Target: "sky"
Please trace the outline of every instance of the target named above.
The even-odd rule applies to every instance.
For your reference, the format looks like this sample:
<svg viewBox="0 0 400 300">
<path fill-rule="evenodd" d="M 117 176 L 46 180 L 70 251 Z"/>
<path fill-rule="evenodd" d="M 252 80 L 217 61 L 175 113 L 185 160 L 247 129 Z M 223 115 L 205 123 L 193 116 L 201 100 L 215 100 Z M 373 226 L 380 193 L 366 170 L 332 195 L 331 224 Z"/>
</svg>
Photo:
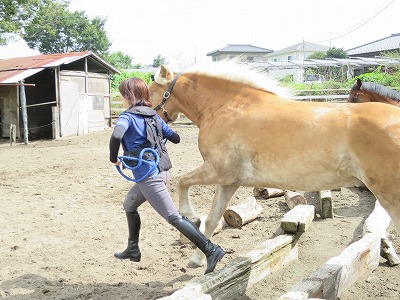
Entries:
<svg viewBox="0 0 400 300">
<path fill-rule="evenodd" d="M 250 0 L 244 1 L 228 0 L 98 0 L 70 0 L 70 11 L 84 11 L 89 18 L 99 16 L 107 18 L 105 28 L 112 44 L 110 52 L 120 51 L 133 57 L 133 63 L 151 64 L 154 58 L 161 54 L 172 65 L 185 65 L 212 61 L 208 53 L 231 44 L 248 44 L 276 51 L 304 41 L 347 50 L 400 32 L 400 0 L 337 0 L 333 1 L 315 0 Z M 38 53 L 26 47 L 22 40 L 0 48 L 0 58 L 30 55 Z"/>
</svg>

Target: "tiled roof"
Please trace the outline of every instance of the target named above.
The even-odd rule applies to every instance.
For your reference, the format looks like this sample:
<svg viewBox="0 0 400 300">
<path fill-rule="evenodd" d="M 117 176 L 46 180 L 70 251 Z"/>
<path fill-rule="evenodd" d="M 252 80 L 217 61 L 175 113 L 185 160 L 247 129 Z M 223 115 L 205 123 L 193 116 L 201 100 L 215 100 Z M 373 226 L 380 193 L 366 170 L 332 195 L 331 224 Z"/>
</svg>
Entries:
<svg viewBox="0 0 400 300">
<path fill-rule="evenodd" d="M 396 33 L 398 34 L 392 34 L 391 36 L 384 38 L 353 48 L 346 50 L 347 54 L 350 55 L 356 55 L 360 54 L 378 52 L 396 50 L 400 50 L 400 33 Z"/>
<path fill-rule="evenodd" d="M 293 52 L 300 51 L 310 52 L 310 51 L 314 52 L 319 51 L 326 51 L 330 48 L 328 46 L 318 45 L 320 44 L 316 44 L 309 42 L 305 41 L 300 43 L 284 48 L 274 52 L 270 55 L 276 55 Z"/>
<path fill-rule="evenodd" d="M 83 52 L 75 52 L 56 54 L 39 55 L 33 56 L 13 58 L 0 60 L 0 83 L 4 84 L 11 83 L 16 83 L 32 75 L 41 71 L 46 68 L 53 68 L 64 64 L 68 64 L 85 57 L 90 56 L 105 68 L 114 73 L 119 73 L 119 71 L 115 68 L 90 51 L 85 51 Z"/>
<path fill-rule="evenodd" d="M 250 44 L 228 44 L 227 46 L 207 53 L 207 56 L 211 56 L 216 54 L 239 53 L 248 53 L 267 54 L 273 52 L 273 50 L 268 49 L 255 46 L 254 46 Z"/>
</svg>

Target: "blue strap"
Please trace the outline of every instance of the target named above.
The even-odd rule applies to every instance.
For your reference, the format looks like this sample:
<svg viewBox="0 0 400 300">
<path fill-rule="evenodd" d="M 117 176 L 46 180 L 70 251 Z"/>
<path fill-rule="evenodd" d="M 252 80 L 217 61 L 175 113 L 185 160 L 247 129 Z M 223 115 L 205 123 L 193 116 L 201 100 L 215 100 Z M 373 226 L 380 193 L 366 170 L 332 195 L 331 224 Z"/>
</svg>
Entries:
<svg viewBox="0 0 400 300">
<path fill-rule="evenodd" d="M 157 152 L 153 149 L 149 148 L 144 148 L 140 153 L 138 158 L 133 157 L 129 156 L 118 156 L 118 158 L 126 169 L 133 170 L 139 168 L 142 164 L 143 163 L 151 165 L 150 164 L 154 163 L 154 164 L 145 175 L 138 179 L 133 178 L 128 176 L 123 173 L 120 167 L 121 166 L 116 166 L 117 169 L 120 174 L 126 179 L 130 181 L 136 182 L 140 182 L 142 181 L 151 175 L 152 175 L 153 178 L 157 176 L 159 172 L 158 168 L 159 160 L 159 156 Z M 143 159 L 143 154 L 146 152 L 150 152 L 154 155 L 155 159 L 155 161 Z M 136 161 L 138 162 L 136 166 L 134 167 L 128 166 L 124 160 Z"/>
</svg>

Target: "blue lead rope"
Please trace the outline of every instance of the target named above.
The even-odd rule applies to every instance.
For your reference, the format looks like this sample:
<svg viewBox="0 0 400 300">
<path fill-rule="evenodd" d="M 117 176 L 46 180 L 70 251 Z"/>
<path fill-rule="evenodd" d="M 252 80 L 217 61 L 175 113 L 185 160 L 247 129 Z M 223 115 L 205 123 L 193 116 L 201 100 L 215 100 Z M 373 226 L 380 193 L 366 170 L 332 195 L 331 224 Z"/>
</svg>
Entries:
<svg viewBox="0 0 400 300">
<path fill-rule="evenodd" d="M 116 166 L 117 169 L 120 174 L 126 179 L 130 181 L 136 182 L 140 182 L 142 181 L 151 175 L 153 177 L 157 176 L 159 172 L 158 168 L 159 160 L 159 156 L 157 152 L 153 149 L 149 148 L 144 148 L 140 153 L 138 158 L 127 156 L 118 156 L 118 158 L 126 169 L 132 170 L 132 171 L 140 167 L 143 163 L 147 164 L 151 165 L 150 164 L 154 163 L 154 164 L 145 175 L 138 179 L 133 178 L 128 176 L 122 172 L 120 166 Z M 154 155 L 155 159 L 155 161 L 143 159 L 143 154 L 146 152 L 150 152 Z M 138 162 L 136 166 L 132 167 L 128 166 L 124 160 L 136 161 Z"/>
</svg>

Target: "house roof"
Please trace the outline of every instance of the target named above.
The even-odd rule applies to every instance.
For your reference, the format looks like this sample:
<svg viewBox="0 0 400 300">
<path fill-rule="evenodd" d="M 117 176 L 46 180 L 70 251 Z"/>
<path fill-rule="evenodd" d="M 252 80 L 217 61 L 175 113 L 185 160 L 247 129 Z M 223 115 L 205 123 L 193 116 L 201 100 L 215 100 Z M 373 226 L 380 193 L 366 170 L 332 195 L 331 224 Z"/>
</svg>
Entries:
<svg viewBox="0 0 400 300">
<path fill-rule="evenodd" d="M 347 50 L 346 51 L 348 55 L 356 55 L 361 54 L 378 52 L 394 50 L 400 50 L 400 33 L 396 33 L 398 34 L 392 34 L 392 35 L 372 42 Z"/>
<path fill-rule="evenodd" d="M 326 51 L 330 48 L 329 47 L 305 41 L 300 43 L 281 49 L 270 54 L 270 56 L 283 54 L 285 53 L 289 53 L 301 51 L 307 52 Z"/>
<path fill-rule="evenodd" d="M 207 53 L 207 56 L 210 56 L 219 54 L 240 53 L 244 53 L 263 54 L 267 54 L 273 52 L 273 50 L 268 49 L 255 46 L 254 46 L 250 44 L 228 44 L 227 46 Z"/>
<path fill-rule="evenodd" d="M 113 73 L 120 73 L 120 71 L 90 51 L 86 51 L 82 52 L 75 52 L 55 54 L 50 54 L 13 58 L 0 60 L 0 84 L 8 84 L 17 83 L 24 79 L 33 75 L 47 68 L 54 68 L 63 65 L 70 64 L 80 59 L 87 57 L 89 58 L 91 63 L 99 65 Z"/>
<path fill-rule="evenodd" d="M 323 60 L 313 59 L 306 59 L 303 61 L 297 61 L 291 60 L 287 61 L 273 62 L 272 61 L 257 63 L 256 67 L 261 67 L 269 69 L 281 69 L 304 68 L 314 68 L 331 66 L 334 67 L 339 67 L 345 65 L 352 66 L 356 68 L 365 66 L 392 65 L 400 65 L 400 59 L 380 58 L 374 58 L 356 57 L 353 58 L 346 59 L 332 58 Z"/>
</svg>

